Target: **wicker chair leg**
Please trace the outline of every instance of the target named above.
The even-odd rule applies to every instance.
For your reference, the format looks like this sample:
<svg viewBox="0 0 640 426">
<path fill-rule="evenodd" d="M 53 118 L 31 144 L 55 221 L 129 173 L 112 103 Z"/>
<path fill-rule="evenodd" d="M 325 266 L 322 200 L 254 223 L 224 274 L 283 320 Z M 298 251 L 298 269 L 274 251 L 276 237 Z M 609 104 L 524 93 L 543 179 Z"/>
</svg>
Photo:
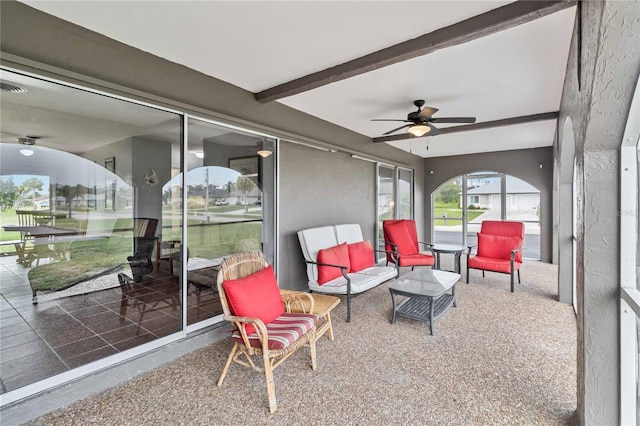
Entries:
<svg viewBox="0 0 640 426">
<path fill-rule="evenodd" d="M 263 355 L 265 377 L 267 385 L 267 389 L 269 406 L 270 413 L 274 413 L 277 409 L 277 406 L 275 390 L 275 385 L 273 375 L 273 369 L 272 364 L 267 354 Z"/>
<path fill-rule="evenodd" d="M 236 352 L 238 348 L 238 344 L 234 342 L 234 345 L 232 349 L 225 365 L 218 381 L 217 386 L 221 386 L 230 366 L 231 363 L 234 358 Z"/>
<path fill-rule="evenodd" d="M 313 370 L 317 369 L 316 352 L 316 344 L 315 337 L 313 337 L 309 344 L 311 359 L 311 365 Z"/>
</svg>

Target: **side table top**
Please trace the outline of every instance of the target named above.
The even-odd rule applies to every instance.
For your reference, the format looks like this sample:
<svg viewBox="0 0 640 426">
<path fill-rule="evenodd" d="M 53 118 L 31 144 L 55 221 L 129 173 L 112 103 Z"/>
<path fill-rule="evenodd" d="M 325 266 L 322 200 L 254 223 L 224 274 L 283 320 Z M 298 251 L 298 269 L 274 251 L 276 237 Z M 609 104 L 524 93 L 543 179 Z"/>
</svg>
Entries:
<svg viewBox="0 0 640 426">
<path fill-rule="evenodd" d="M 323 317 L 340 303 L 340 298 L 333 296 L 313 293 L 309 294 L 314 298 L 314 311 L 313 313 L 321 317 Z M 306 293 L 294 290 L 280 289 L 280 293 L 284 295 L 289 294 Z M 304 304 L 304 299 L 302 299 Z M 307 308 L 308 306 L 304 307 Z"/>
<path fill-rule="evenodd" d="M 435 244 L 430 248 L 434 251 L 448 253 L 464 252 L 469 247 L 461 246 L 463 245 L 447 244 Z"/>
</svg>

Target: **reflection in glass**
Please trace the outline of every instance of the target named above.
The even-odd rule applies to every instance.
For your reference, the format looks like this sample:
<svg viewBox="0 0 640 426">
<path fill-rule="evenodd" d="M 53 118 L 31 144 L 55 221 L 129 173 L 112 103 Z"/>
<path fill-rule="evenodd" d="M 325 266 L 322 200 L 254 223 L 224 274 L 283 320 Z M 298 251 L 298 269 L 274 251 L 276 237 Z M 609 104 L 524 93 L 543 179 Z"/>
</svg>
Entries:
<svg viewBox="0 0 640 426">
<path fill-rule="evenodd" d="M 0 181 L 3 191 L 0 237 L 4 254 L 0 263 L 2 278 L 0 293 L 4 302 L 0 327 L 3 355 L 0 359 L 0 377 L 4 393 L 127 350 L 181 330 L 180 280 L 168 270 L 157 268 L 156 251 L 164 230 L 180 241 L 179 223 L 180 211 L 168 209 L 162 189 L 180 163 L 182 118 L 176 114 L 3 70 L 0 79 L 27 89 L 20 93 L 4 93 L 0 96 L 2 139 L 0 146 Z M 26 156 L 21 152 L 25 147 L 16 135 L 41 135 L 29 147 L 33 155 Z"/>
</svg>

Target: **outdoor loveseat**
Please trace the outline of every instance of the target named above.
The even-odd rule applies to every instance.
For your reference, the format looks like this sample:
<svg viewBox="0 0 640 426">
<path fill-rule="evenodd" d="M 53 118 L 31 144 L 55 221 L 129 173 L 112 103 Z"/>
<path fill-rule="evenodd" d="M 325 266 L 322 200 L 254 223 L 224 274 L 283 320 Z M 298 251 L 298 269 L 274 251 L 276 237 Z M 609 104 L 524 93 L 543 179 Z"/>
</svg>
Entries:
<svg viewBox="0 0 640 426">
<path fill-rule="evenodd" d="M 364 240 L 361 229 L 359 224 L 344 224 L 312 228 L 299 231 L 298 235 L 307 268 L 308 286 L 311 292 L 346 295 L 347 299 L 347 323 L 351 317 L 351 309 L 350 304 L 352 296 L 366 291 L 399 276 L 399 270 L 397 266 L 378 266 L 375 254 L 378 250 L 374 250 L 369 241 Z"/>
</svg>

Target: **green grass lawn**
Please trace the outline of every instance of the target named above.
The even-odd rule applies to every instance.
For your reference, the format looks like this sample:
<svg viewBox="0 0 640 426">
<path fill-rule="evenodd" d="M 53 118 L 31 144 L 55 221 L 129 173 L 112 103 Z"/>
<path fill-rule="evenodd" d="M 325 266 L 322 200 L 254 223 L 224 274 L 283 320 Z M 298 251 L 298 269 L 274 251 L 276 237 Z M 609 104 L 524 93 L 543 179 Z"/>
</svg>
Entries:
<svg viewBox="0 0 640 426">
<path fill-rule="evenodd" d="M 455 205 L 437 204 L 433 210 L 434 225 L 439 226 L 451 226 L 462 225 L 462 210 Z M 484 210 L 467 210 L 467 221 L 470 222 L 477 217 L 484 213 Z M 446 213 L 447 217 L 447 220 L 442 219 L 442 215 Z"/>
</svg>

